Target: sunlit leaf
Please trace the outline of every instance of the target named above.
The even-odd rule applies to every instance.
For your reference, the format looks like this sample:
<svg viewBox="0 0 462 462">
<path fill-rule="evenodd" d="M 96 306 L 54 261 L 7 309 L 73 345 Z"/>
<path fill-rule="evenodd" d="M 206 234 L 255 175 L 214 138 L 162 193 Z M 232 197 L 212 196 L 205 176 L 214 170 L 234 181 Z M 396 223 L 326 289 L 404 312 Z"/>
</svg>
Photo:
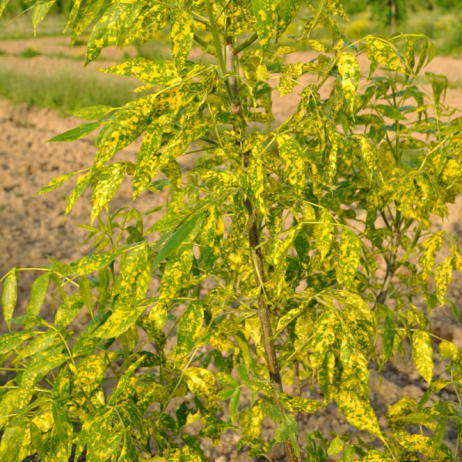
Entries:
<svg viewBox="0 0 462 462">
<path fill-rule="evenodd" d="M 10 322 L 13 316 L 13 315 L 17 300 L 17 282 L 16 269 L 10 271 L 5 279 L 3 284 L 2 303 L 4 319 L 10 329 Z"/>
<path fill-rule="evenodd" d="M 418 371 L 428 384 L 431 383 L 433 375 L 433 351 L 429 334 L 427 332 L 420 330 L 415 330 L 412 336 L 412 355 Z"/>
</svg>

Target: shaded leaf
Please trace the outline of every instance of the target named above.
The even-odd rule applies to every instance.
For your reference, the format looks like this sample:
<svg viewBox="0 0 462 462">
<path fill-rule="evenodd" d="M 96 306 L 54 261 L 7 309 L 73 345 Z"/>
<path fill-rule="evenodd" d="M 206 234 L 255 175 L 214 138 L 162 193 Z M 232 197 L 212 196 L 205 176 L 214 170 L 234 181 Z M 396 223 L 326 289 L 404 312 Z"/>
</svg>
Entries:
<svg viewBox="0 0 462 462">
<path fill-rule="evenodd" d="M 256 30 L 260 44 L 264 47 L 268 46 L 271 38 L 273 37 L 276 21 L 276 3 L 271 0 L 252 0 L 252 6 L 254 15 L 256 22 Z"/>
<path fill-rule="evenodd" d="M 50 277 L 50 273 L 47 272 L 36 279 L 32 285 L 31 292 L 31 296 L 28 304 L 26 308 L 26 313 L 29 315 L 38 315 L 45 299 L 48 287 Z"/>
</svg>

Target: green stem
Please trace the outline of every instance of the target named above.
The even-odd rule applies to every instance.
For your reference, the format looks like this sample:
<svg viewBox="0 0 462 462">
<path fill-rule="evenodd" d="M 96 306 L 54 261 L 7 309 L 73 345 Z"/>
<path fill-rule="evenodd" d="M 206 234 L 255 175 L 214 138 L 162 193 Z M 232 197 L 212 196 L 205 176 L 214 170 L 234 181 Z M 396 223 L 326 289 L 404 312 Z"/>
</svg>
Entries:
<svg viewBox="0 0 462 462">
<path fill-rule="evenodd" d="M 238 54 L 247 48 L 251 45 L 258 39 L 258 36 L 255 32 L 251 37 L 239 45 L 234 49 L 234 53 L 237 54 Z"/>
<path fill-rule="evenodd" d="M 221 73 L 223 78 L 226 73 L 226 67 L 219 35 L 217 25 L 214 17 L 213 12 L 212 6 L 210 0 L 205 0 L 206 5 L 210 23 L 210 30 L 212 34 L 214 45 L 219 63 Z"/>
</svg>

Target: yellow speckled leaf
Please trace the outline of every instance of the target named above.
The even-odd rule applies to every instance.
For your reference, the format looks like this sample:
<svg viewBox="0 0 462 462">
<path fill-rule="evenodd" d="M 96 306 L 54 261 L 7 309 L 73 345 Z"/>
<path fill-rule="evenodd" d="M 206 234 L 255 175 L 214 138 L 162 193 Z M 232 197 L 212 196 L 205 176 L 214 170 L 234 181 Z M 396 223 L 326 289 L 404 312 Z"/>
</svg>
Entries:
<svg viewBox="0 0 462 462">
<path fill-rule="evenodd" d="M 193 23 L 191 15 L 189 11 L 183 9 L 176 12 L 174 16 L 170 35 L 172 44 L 172 55 L 177 66 L 180 69 L 184 67 L 190 51 L 194 34 L 193 29 Z"/>
<path fill-rule="evenodd" d="M 336 270 L 337 280 L 340 285 L 348 289 L 352 284 L 355 278 L 360 259 L 361 252 L 360 241 L 356 234 L 348 228 L 343 228 L 342 233 L 342 237 L 340 245 L 340 253 Z"/>
<path fill-rule="evenodd" d="M 415 330 L 412 336 L 412 355 L 418 371 L 425 380 L 430 384 L 432 380 L 433 372 L 433 349 L 432 349 L 430 336 L 427 332 L 420 330 Z"/>
<path fill-rule="evenodd" d="M 180 319 L 177 332 L 177 354 L 184 356 L 189 353 L 200 336 L 202 330 L 202 326 L 204 318 L 204 311 L 202 305 L 198 302 L 191 302 L 183 314 Z"/>
<path fill-rule="evenodd" d="M 375 435 L 381 437 L 381 431 L 376 416 L 372 407 L 369 402 L 362 399 L 353 390 L 348 387 L 341 387 L 335 398 L 338 405 L 348 422 L 361 430 L 366 430 Z"/>
<path fill-rule="evenodd" d="M 318 401 L 301 397 L 294 397 L 289 399 L 286 403 L 286 405 L 290 411 L 295 412 L 301 412 L 310 414 L 315 412 L 324 405 L 323 403 Z"/>
<path fill-rule="evenodd" d="M 394 433 L 395 438 L 399 441 L 400 445 L 407 449 L 409 451 L 415 451 L 420 453 L 426 456 L 431 458 L 431 460 L 447 460 L 447 454 L 440 450 L 435 451 L 434 442 L 433 438 L 418 434 L 409 434 L 403 431 L 398 431 Z M 437 459 L 433 458 L 437 457 Z"/>
<path fill-rule="evenodd" d="M 119 162 L 108 166 L 98 173 L 96 183 L 93 189 L 91 219 L 92 223 L 111 199 L 115 196 L 123 181 L 126 171 L 126 163 Z"/>
<path fill-rule="evenodd" d="M 252 0 L 252 5 L 256 23 L 256 29 L 260 44 L 264 47 L 268 46 L 270 41 L 273 36 L 277 18 L 276 9 L 277 2 L 270 0 Z"/>
<path fill-rule="evenodd" d="M 88 41 L 86 58 L 87 63 L 97 58 L 101 52 L 102 48 L 113 45 L 119 45 L 123 38 L 123 34 L 128 32 L 139 14 L 141 10 L 141 2 L 125 1 L 121 1 L 113 4 L 106 10 L 94 27 Z"/>
<path fill-rule="evenodd" d="M 259 441 L 262 433 L 261 426 L 265 416 L 262 409 L 261 402 L 256 402 L 253 406 L 243 411 L 239 415 L 239 419 L 241 426 L 243 435 L 247 440 L 254 441 L 254 440 Z"/>
<path fill-rule="evenodd" d="M 452 264 L 453 256 L 448 256 L 444 261 L 436 266 L 435 273 L 436 296 L 437 296 L 439 302 L 443 304 L 444 303 L 448 287 L 452 282 L 452 278 L 453 262 Z"/>
<path fill-rule="evenodd" d="M 113 293 L 117 298 L 113 308 L 113 312 L 103 325 L 95 332 L 96 336 L 102 338 L 110 338 L 119 336 L 131 327 L 146 308 L 143 304 L 139 304 L 148 289 L 151 275 L 148 255 L 147 244 L 145 243 L 132 251 L 124 260 L 121 267 L 120 273 L 113 287 Z"/>
<path fill-rule="evenodd" d="M 306 185 L 306 170 L 303 158 L 303 151 L 296 139 L 288 135 L 279 135 L 277 139 L 280 154 L 285 162 L 285 168 L 289 182 L 295 189 L 297 193 L 300 193 Z"/>
<path fill-rule="evenodd" d="M 9 0 L 0 0 L 0 17 L 4 11 L 5 10 L 7 5 L 9 2 Z"/>
<path fill-rule="evenodd" d="M 329 251 L 331 247 L 333 239 L 334 227 L 332 224 L 332 215 L 325 209 L 323 208 L 319 210 L 319 223 L 314 226 L 316 242 L 315 245 L 321 256 L 321 258 L 325 258 Z"/>
<path fill-rule="evenodd" d="M 176 68 L 173 62 L 169 61 L 154 61 L 141 57 L 136 57 L 117 65 L 107 68 L 101 70 L 102 72 L 126 76 L 134 76 L 139 80 L 154 85 L 165 85 L 181 80 L 179 76 Z"/>
<path fill-rule="evenodd" d="M 424 248 L 420 258 L 419 263 L 422 269 L 422 278 L 427 279 L 431 272 L 433 268 L 435 261 L 435 253 L 441 248 L 443 241 L 443 232 L 437 232 L 425 240 L 424 244 Z"/>
<path fill-rule="evenodd" d="M 352 53 L 347 52 L 343 52 L 339 54 L 337 66 L 341 77 L 341 82 L 343 93 L 349 112 L 354 113 L 356 94 L 360 77 L 360 70 L 358 60 Z"/>
<path fill-rule="evenodd" d="M 403 66 L 401 60 L 392 44 L 385 39 L 377 37 L 368 36 L 366 41 L 368 49 L 368 56 L 370 60 L 374 63 L 379 63 L 391 70 L 400 71 L 404 71 Z"/>
<path fill-rule="evenodd" d="M 209 370 L 196 367 L 190 367 L 185 372 L 184 376 L 189 389 L 195 394 L 205 399 L 209 408 L 214 409 L 218 408 L 218 397 L 215 377 Z"/>
</svg>

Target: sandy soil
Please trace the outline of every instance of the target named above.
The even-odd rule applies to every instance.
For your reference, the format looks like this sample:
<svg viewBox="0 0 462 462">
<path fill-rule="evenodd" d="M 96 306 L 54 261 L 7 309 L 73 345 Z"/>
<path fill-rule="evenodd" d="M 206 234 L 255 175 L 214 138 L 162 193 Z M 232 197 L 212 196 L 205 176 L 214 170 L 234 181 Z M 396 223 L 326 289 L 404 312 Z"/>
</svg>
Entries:
<svg viewBox="0 0 462 462">
<path fill-rule="evenodd" d="M 54 193 L 41 196 L 33 195 L 53 177 L 88 167 L 92 162 L 95 151 L 90 139 L 69 143 L 45 143 L 48 139 L 79 124 L 79 120 L 71 118 L 63 119 L 51 111 L 26 108 L 22 106 L 13 107 L 9 102 L 0 99 L 0 276 L 14 266 L 29 267 L 40 267 L 48 263 L 48 254 L 67 263 L 86 253 L 86 248 L 80 244 L 87 233 L 76 225 L 89 223 L 90 209 L 88 192 L 77 203 L 69 217 L 64 216 L 65 200 L 72 187 L 72 182 Z M 417 399 L 422 395 L 426 387 L 410 362 L 396 360 L 383 372 L 384 380 L 380 391 L 377 375 L 373 373 L 371 377 L 372 400 L 377 411 L 382 415 L 387 404 L 396 400 L 404 394 Z M 320 412 L 305 418 L 304 427 L 314 430 L 344 432 L 351 431 L 351 427 L 337 414 L 334 405 Z M 450 312 L 442 310 L 432 315 L 434 327 L 442 337 L 455 340 L 462 348 L 462 323 L 455 323 Z M 17 54 L 28 46 L 34 46 L 44 52 L 56 52 L 66 46 L 53 40 L 42 39 L 38 41 L 0 42 L 0 49 Z M 428 69 L 435 72 L 444 73 L 452 80 L 458 80 L 462 61 L 449 58 L 437 58 Z M 217 462 L 253 460 L 246 457 L 232 455 L 236 436 L 228 435 L 213 456 Z M 462 200 L 451 206 L 450 217 L 445 226 L 461 235 Z M 276 102 L 276 118 L 283 119 L 297 104 L 296 96 L 289 96 Z M 50 66 L 52 62 L 43 57 L 28 60 L 26 64 L 18 58 L 4 57 L 4 64 L 15 66 L 30 66 L 33 61 L 35 66 Z M 110 207 L 114 209 L 131 203 L 131 187 L 127 180 Z M 137 206 L 143 211 L 160 204 L 164 200 L 161 195 L 146 193 L 140 197 Z M 23 273 L 20 289 L 20 310 L 27 302 L 28 295 L 35 273 Z M 462 110 L 462 89 L 449 90 L 448 97 L 452 105 Z M 461 304 L 461 278 L 457 277 L 451 290 L 454 297 Z M 137 145 L 134 145 L 119 156 L 126 158 L 135 158 Z M 67 61 L 67 65 L 82 69 L 80 62 Z M 273 454 L 274 460 L 283 460 L 276 447 Z M 310 54 L 299 55 L 295 58 L 310 59 Z M 444 377 L 441 364 L 435 372 Z M 442 393 L 443 399 L 451 399 L 451 395 Z M 206 452 L 212 455 L 212 448 L 206 448 Z M 120 55 L 113 54 L 112 59 L 118 59 Z M 188 168 L 187 161 L 183 167 Z"/>
</svg>

